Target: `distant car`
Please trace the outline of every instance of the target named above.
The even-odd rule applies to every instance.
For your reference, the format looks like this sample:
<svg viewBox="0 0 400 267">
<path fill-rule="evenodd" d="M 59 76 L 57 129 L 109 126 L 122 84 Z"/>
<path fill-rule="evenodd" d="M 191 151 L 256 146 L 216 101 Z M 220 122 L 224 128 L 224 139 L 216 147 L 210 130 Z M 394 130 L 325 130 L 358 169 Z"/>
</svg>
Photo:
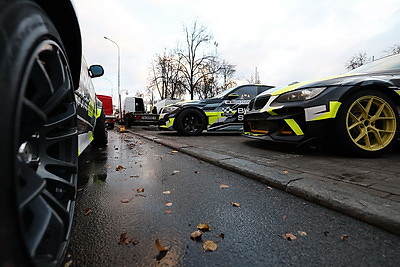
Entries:
<svg viewBox="0 0 400 267">
<path fill-rule="evenodd" d="M 400 91 L 400 55 L 395 55 L 369 63 L 340 76 L 313 81 L 294 84 L 284 88 L 269 90 L 259 95 L 249 104 L 248 109 L 244 117 L 244 136 L 278 142 L 289 142 L 297 144 L 301 144 L 315 140 L 325 140 L 344 152 L 360 156 L 376 156 L 388 150 L 397 141 L 400 129 L 399 125 Z"/>
<path fill-rule="evenodd" d="M 176 103 L 165 107 L 161 109 L 159 119 L 159 128 L 163 130 L 174 130 L 183 135 L 200 135 L 204 130 L 211 131 L 242 131 L 243 125 L 243 117 L 245 109 L 252 98 L 268 89 L 273 88 L 272 86 L 262 85 L 253 85 L 249 84 L 240 86 L 226 90 L 212 98 L 190 101 Z"/>
<path fill-rule="evenodd" d="M 81 52 L 81 37 L 77 18 L 72 3 L 68 0 L 42 0 L 32 1 L 0 0 L 0 102 L 2 118 L 2 125 L 0 133 L 0 167 L 1 171 L 0 202 L 0 266 L 59 266 L 63 261 L 70 236 L 77 192 L 78 156 L 92 141 L 102 146 L 107 144 L 107 137 L 101 103 L 96 97 L 91 79 L 103 75 L 103 68 L 97 64 L 88 68 Z"/>
</svg>

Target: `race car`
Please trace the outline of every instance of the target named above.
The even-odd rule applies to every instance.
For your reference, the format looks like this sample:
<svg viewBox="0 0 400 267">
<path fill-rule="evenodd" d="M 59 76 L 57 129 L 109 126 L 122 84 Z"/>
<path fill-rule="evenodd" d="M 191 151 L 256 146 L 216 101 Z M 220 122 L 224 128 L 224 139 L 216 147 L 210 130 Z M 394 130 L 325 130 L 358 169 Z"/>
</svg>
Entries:
<svg viewBox="0 0 400 267">
<path fill-rule="evenodd" d="M 100 64 L 88 67 L 82 55 L 81 36 L 76 14 L 71 0 L 0 0 L 0 102 L 2 114 L 0 137 L 0 266 L 60 266 L 63 262 L 71 232 L 76 198 L 78 173 L 78 156 L 90 144 L 96 143 L 100 146 L 106 145 L 107 139 L 101 102 L 97 99 L 91 79 L 103 75 L 104 71 Z"/>
<path fill-rule="evenodd" d="M 159 119 L 159 128 L 162 130 L 175 130 L 184 135 L 200 135 L 204 130 L 211 131 L 242 131 L 243 127 L 243 116 L 246 108 L 252 98 L 268 89 L 273 88 L 273 86 L 250 84 L 228 89 L 211 98 L 199 100 L 180 102 L 167 106 L 161 109 Z"/>
<path fill-rule="evenodd" d="M 294 143 L 300 145 L 312 141 L 323 140 L 347 154 L 366 157 L 378 155 L 388 150 L 396 141 L 399 135 L 400 79 L 400 55 L 394 55 L 366 64 L 343 75 L 309 82 L 297 83 L 284 88 L 269 90 L 259 95 L 249 103 L 248 110 L 244 116 L 244 136 L 265 140 Z"/>
</svg>

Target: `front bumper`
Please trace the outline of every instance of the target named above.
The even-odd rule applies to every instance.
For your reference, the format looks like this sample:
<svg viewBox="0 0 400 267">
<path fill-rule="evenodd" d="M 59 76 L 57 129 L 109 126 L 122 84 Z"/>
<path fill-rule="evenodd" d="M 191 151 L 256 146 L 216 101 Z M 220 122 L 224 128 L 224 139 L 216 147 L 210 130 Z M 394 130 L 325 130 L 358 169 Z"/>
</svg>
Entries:
<svg viewBox="0 0 400 267">
<path fill-rule="evenodd" d="M 306 122 L 304 111 L 301 109 L 293 109 L 288 112 L 278 115 L 270 115 L 267 111 L 263 112 L 257 111 L 249 112 L 244 116 L 243 135 L 247 137 L 263 140 L 270 141 L 301 144 L 316 139 L 324 139 L 326 136 L 326 130 L 329 122 L 325 120 Z"/>
</svg>

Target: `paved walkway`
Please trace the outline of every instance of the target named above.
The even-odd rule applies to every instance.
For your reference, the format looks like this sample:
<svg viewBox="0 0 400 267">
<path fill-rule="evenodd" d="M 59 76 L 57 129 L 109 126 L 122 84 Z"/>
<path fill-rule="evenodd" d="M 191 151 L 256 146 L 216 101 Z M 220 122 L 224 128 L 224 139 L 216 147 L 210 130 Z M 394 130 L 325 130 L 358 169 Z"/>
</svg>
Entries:
<svg viewBox="0 0 400 267">
<path fill-rule="evenodd" d="M 238 151 L 226 151 L 212 145 L 203 146 L 191 143 L 189 138 L 177 140 L 160 134 L 156 131 L 137 131 L 133 128 L 130 132 L 200 159 L 239 173 L 316 203 L 341 212 L 400 235 L 400 173 L 399 168 L 390 168 L 390 166 L 399 166 L 398 157 L 388 157 L 371 166 L 371 159 L 354 159 L 346 161 L 344 170 L 339 170 L 339 166 L 343 166 L 343 162 L 335 163 L 336 157 L 307 156 L 308 162 L 304 165 L 304 159 L 296 156 L 277 158 L 260 157 L 259 155 L 247 155 Z M 337 160 L 344 161 L 343 158 Z"/>
</svg>

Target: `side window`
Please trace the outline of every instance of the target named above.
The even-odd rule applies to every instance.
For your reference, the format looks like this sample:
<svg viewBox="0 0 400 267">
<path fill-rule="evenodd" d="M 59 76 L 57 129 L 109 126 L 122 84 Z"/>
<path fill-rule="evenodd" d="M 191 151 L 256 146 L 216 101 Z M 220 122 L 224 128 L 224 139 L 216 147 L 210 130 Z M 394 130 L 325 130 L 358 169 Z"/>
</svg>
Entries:
<svg viewBox="0 0 400 267">
<path fill-rule="evenodd" d="M 255 97 L 257 94 L 258 89 L 257 86 L 244 86 L 239 88 L 235 91 L 231 93 L 239 95 L 239 97 L 235 99 L 245 100 L 249 100 Z"/>
</svg>

